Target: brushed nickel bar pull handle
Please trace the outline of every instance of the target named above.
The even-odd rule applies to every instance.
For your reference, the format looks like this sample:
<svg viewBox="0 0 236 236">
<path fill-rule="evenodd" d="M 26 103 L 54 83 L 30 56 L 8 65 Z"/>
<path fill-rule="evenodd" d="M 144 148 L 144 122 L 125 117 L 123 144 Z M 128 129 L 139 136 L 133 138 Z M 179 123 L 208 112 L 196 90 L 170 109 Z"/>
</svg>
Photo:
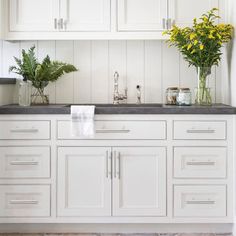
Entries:
<svg viewBox="0 0 236 236">
<path fill-rule="evenodd" d="M 117 175 L 118 173 L 118 178 L 121 179 L 121 154 L 119 151 L 118 156 L 118 172 Z"/>
<path fill-rule="evenodd" d="M 63 18 L 60 18 L 60 29 L 63 29 L 64 24 L 63 20 L 64 22 Z"/>
<path fill-rule="evenodd" d="M 10 202 L 8 203 L 13 204 L 31 204 L 35 205 L 39 203 L 37 200 L 10 200 Z"/>
<path fill-rule="evenodd" d="M 33 129 L 13 129 L 9 131 L 12 133 L 36 133 L 40 131 L 37 129 L 31 128 Z"/>
<path fill-rule="evenodd" d="M 215 204 L 215 201 L 211 200 L 189 200 L 191 201 L 186 201 L 187 204 L 191 204 L 202 205 L 200 204 L 210 205 Z"/>
<path fill-rule="evenodd" d="M 37 161 L 11 161 L 10 164 L 13 165 L 37 165 L 40 163 Z"/>
<path fill-rule="evenodd" d="M 162 25 L 163 29 L 166 29 L 166 19 L 164 17 L 162 20 Z"/>
<path fill-rule="evenodd" d="M 109 160 L 108 151 L 106 151 L 106 178 L 109 178 Z"/>
<path fill-rule="evenodd" d="M 188 133 L 195 134 L 193 133 L 200 134 L 210 134 L 215 133 L 215 130 L 211 129 L 205 130 L 194 130 L 193 129 L 185 131 Z"/>
<path fill-rule="evenodd" d="M 112 130 L 108 129 L 98 129 L 97 128 L 96 133 L 128 133 L 131 131 L 129 130 L 114 130 L 110 129 Z"/>
<path fill-rule="evenodd" d="M 114 178 L 118 177 L 117 176 L 116 171 L 116 151 L 114 151 L 114 159 L 113 157 L 114 163 L 114 169 L 113 174 L 114 172 Z"/>
<path fill-rule="evenodd" d="M 168 18 L 167 23 L 167 28 L 170 29 L 171 29 L 172 25 L 172 19 L 170 18 Z"/>
<path fill-rule="evenodd" d="M 198 166 L 211 166 L 215 165 L 215 162 L 211 161 L 207 161 L 209 162 L 205 161 L 207 162 L 201 161 L 203 162 L 199 161 L 194 162 L 196 161 L 191 161 L 186 163 L 187 165 Z"/>
<path fill-rule="evenodd" d="M 54 29 L 57 29 L 58 23 L 57 18 L 54 18 Z"/>
</svg>

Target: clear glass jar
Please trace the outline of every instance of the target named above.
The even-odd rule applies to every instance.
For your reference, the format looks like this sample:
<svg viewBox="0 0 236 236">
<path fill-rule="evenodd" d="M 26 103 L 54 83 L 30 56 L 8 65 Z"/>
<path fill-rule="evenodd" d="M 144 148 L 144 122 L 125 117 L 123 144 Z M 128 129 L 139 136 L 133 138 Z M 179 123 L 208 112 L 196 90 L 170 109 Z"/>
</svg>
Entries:
<svg viewBox="0 0 236 236">
<path fill-rule="evenodd" d="M 22 80 L 19 84 L 19 105 L 22 106 L 30 106 L 31 102 L 31 93 L 32 83 L 29 81 Z"/>
<path fill-rule="evenodd" d="M 179 89 L 178 91 L 178 87 L 170 87 L 166 89 L 166 105 L 176 105 L 176 101 Z"/>
<path fill-rule="evenodd" d="M 191 104 L 192 99 L 191 96 L 192 96 L 191 93 L 190 89 L 188 88 L 180 88 L 177 96 L 177 105 L 182 106 L 190 106 Z"/>
</svg>

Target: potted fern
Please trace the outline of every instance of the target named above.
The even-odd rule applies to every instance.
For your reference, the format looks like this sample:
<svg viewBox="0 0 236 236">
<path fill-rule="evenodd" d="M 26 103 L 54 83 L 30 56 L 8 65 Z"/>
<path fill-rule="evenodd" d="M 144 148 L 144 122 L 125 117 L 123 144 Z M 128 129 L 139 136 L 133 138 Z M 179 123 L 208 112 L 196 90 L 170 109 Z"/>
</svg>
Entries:
<svg viewBox="0 0 236 236">
<path fill-rule="evenodd" d="M 48 55 L 47 55 L 40 64 L 35 55 L 35 45 L 26 52 L 23 48 L 22 53 L 22 59 L 15 57 L 16 66 L 10 66 L 9 70 L 23 77 L 23 81 L 30 81 L 35 89 L 35 91 L 32 95 L 32 103 L 49 104 L 49 96 L 44 93 L 47 86 L 50 82 L 54 82 L 60 78 L 64 74 L 76 71 L 78 70 L 74 66 L 70 64 L 57 61 L 52 61 Z"/>
</svg>

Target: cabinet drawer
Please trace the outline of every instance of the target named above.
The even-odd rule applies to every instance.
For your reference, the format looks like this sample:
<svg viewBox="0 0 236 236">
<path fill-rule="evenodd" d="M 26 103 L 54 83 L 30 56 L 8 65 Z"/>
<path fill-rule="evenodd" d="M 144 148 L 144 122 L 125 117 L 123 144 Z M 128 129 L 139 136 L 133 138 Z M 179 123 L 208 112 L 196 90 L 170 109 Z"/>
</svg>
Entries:
<svg viewBox="0 0 236 236">
<path fill-rule="evenodd" d="M 166 121 L 95 121 L 95 131 L 96 129 L 95 139 L 157 139 L 161 140 L 166 139 Z M 79 139 L 79 137 L 73 137 L 71 133 L 71 121 L 58 121 L 58 128 L 57 139 Z"/>
<path fill-rule="evenodd" d="M 5 140 L 12 140 L 10 139 L 17 140 L 21 140 L 50 139 L 50 121 L 0 121 L 0 131 L 1 129 L 0 135 L 0 139 Z"/>
<path fill-rule="evenodd" d="M 174 147 L 174 177 L 177 178 L 225 178 L 226 176 L 227 168 L 226 163 L 227 165 L 227 148 L 223 147 Z"/>
<path fill-rule="evenodd" d="M 226 121 L 174 121 L 174 139 L 179 140 L 189 140 L 187 139 L 194 140 L 221 140 L 225 140 L 226 138 Z"/>
<path fill-rule="evenodd" d="M 50 178 L 50 147 L 26 147 L 28 146 L 20 147 L 9 146 L 7 147 L 0 147 L 0 178 Z"/>
<path fill-rule="evenodd" d="M 0 217 L 46 217 L 50 216 L 50 186 L 46 185 L 42 186 L 38 185 L 0 185 Z"/>
<path fill-rule="evenodd" d="M 174 216 L 177 217 L 226 217 L 226 186 L 222 185 L 207 185 L 209 186 L 191 185 L 193 186 L 187 185 L 183 186 L 174 186 Z"/>
</svg>

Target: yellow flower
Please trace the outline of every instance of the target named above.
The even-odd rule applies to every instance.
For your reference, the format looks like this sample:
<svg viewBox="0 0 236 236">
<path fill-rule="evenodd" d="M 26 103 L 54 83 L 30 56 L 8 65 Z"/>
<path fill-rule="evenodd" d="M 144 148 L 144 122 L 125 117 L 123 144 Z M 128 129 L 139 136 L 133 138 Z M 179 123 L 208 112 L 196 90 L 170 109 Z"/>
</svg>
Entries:
<svg viewBox="0 0 236 236">
<path fill-rule="evenodd" d="M 192 44 L 189 44 L 187 48 L 187 50 L 190 50 L 192 46 Z"/>
<path fill-rule="evenodd" d="M 210 39 L 215 39 L 215 37 L 211 34 L 207 37 Z"/>
<path fill-rule="evenodd" d="M 192 33 L 190 35 L 190 40 L 193 40 L 196 36 L 196 34 Z"/>
<path fill-rule="evenodd" d="M 198 40 L 194 40 L 194 45 L 197 45 L 198 44 Z"/>
<path fill-rule="evenodd" d="M 202 44 L 200 44 L 199 48 L 201 49 L 199 50 L 203 50 L 204 49 L 204 45 Z"/>
</svg>

